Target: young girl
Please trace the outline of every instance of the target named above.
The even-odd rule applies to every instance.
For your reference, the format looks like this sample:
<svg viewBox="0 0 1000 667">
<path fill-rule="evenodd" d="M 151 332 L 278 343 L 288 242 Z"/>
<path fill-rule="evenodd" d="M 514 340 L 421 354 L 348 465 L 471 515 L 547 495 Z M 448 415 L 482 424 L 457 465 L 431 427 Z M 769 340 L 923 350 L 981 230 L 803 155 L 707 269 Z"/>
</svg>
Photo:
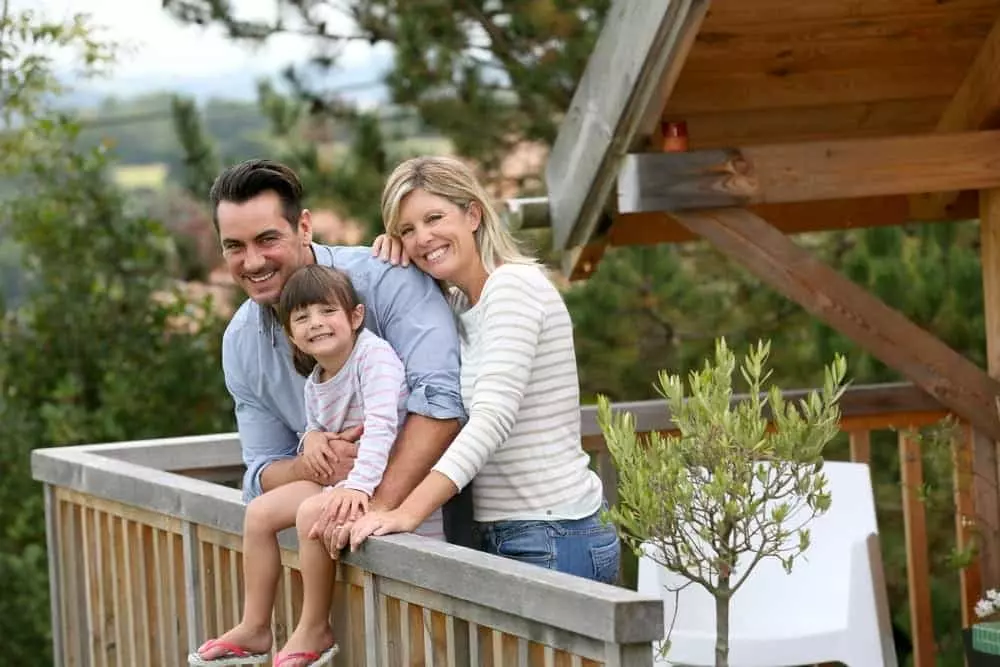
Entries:
<svg viewBox="0 0 1000 667">
<path fill-rule="evenodd" d="M 359 424 L 363 426 L 356 462 L 346 480 L 330 488 L 308 481 L 295 481 L 267 492 L 249 503 L 245 519 L 243 551 L 244 557 L 245 603 L 241 623 L 220 637 L 207 642 L 189 656 L 189 665 L 224 665 L 265 663 L 272 644 L 271 619 L 276 587 L 281 570 L 277 532 L 295 525 L 298 509 L 306 499 L 322 493 L 326 510 L 343 519 L 356 519 L 367 510 L 370 497 L 381 480 L 399 426 L 405 416 L 408 393 L 403 364 L 388 343 L 363 328 L 364 308 L 346 274 L 314 263 L 297 270 L 284 285 L 277 313 L 292 344 L 296 369 L 307 378 L 304 391 L 308 423 L 300 447 L 304 463 L 315 471 L 327 471 L 321 432 L 339 432 Z M 324 665 L 338 651 L 329 624 L 329 609 L 335 571 L 334 564 L 321 546 L 300 542 L 300 559 L 305 591 L 302 621 L 274 666 Z M 309 546 L 319 546 L 320 560 L 310 553 Z M 295 646 L 312 647 L 308 650 L 295 650 Z"/>
<path fill-rule="evenodd" d="M 352 525 L 350 543 L 353 550 L 368 536 L 409 531 L 473 479 L 474 514 L 483 538 L 483 548 L 492 553 L 604 582 L 616 580 L 621 548 L 614 527 L 602 523 L 603 489 L 581 445 L 578 380 L 571 319 L 560 294 L 534 260 L 520 252 L 470 169 L 456 159 L 439 157 L 409 159 L 394 170 L 383 191 L 382 214 L 389 237 L 379 243 L 398 246 L 386 254 L 398 257 L 400 248 L 422 270 L 451 287 L 463 335 L 461 351 L 461 389 L 469 420 L 430 473 L 395 511 L 368 513 Z M 318 522 L 317 532 L 332 520 L 327 512 Z"/>
</svg>

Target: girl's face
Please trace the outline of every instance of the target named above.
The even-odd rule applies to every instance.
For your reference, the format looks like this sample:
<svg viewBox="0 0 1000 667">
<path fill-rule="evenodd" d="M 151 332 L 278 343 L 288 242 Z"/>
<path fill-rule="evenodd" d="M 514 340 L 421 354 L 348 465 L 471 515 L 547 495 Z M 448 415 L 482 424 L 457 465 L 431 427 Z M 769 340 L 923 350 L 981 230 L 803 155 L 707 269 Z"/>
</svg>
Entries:
<svg viewBox="0 0 1000 667">
<path fill-rule="evenodd" d="M 466 210 L 446 199 L 416 188 L 402 200 L 399 213 L 400 218 L 399 233 L 405 251 L 418 267 L 435 278 L 458 284 L 462 284 L 462 276 L 470 273 L 470 268 L 481 263 L 474 235 L 481 222 L 481 209 L 473 202 Z"/>
<path fill-rule="evenodd" d="M 364 308 L 361 304 L 349 311 L 343 309 L 338 303 L 317 303 L 294 309 L 290 315 L 289 328 L 293 344 L 303 352 L 313 357 L 325 369 L 329 370 L 331 366 L 338 369 L 346 360 L 353 348 L 356 332 L 360 327 L 364 318 Z"/>
</svg>

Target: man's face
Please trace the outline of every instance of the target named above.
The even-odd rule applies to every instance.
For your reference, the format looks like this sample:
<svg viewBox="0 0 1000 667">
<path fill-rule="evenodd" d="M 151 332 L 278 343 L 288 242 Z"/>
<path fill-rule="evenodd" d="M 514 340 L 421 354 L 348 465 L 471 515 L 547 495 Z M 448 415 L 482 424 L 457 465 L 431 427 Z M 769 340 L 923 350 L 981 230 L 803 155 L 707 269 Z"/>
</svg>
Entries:
<svg viewBox="0 0 1000 667">
<path fill-rule="evenodd" d="M 223 257 L 234 279 L 256 303 L 267 306 L 276 305 L 285 281 L 298 268 L 314 261 L 310 246 L 312 238 L 311 222 L 308 211 L 303 211 L 296 229 L 282 216 L 281 200 L 275 192 L 267 191 L 244 203 L 219 202 L 217 214 Z"/>
</svg>

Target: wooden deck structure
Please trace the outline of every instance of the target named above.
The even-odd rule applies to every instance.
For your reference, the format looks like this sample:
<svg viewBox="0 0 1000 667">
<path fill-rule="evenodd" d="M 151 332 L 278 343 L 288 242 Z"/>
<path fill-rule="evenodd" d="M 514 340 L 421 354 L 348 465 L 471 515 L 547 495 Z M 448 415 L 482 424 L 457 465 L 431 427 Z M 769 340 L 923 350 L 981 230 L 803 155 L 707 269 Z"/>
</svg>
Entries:
<svg viewBox="0 0 1000 667">
<path fill-rule="evenodd" d="M 1000 0 L 664 0 L 660 2 L 615 2 L 561 127 L 546 169 L 547 206 L 534 203 L 521 214 L 526 226 L 551 226 L 556 249 L 563 252 L 563 273 L 572 279 L 584 279 L 596 268 L 606 247 L 704 240 L 764 282 L 852 340 L 934 398 L 972 428 L 975 509 L 981 579 L 975 588 L 1000 586 L 1000 544 L 997 459 L 1000 338 Z M 924 222 L 942 223 L 980 219 L 988 367 L 980 368 L 795 243 L 795 233 Z M 918 641 L 916 665 L 933 665 L 933 636 L 920 628 L 922 611 L 915 607 Z M 670 137 L 681 125 L 687 128 L 686 147 Z"/>
<path fill-rule="evenodd" d="M 237 434 L 34 450 L 32 461 L 33 476 L 44 483 L 56 667 L 177 666 L 189 650 L 236 623 L 242 608 L 242 505 L 235 485 L 243 472 Z M 346 555 L 340 577 L 344 582 L 332 613 L 343 650 L 335 665 L 457 667 L 467 665 L 535 667 L 602 665 L 635 667 L 652 665 L 652 642 L 664 635 L 663 603 L 626 589 L 600 584 L 414 536 L 374 537 L 360 553 Z M 894 439 L 898 451 L 901 495 L 878 511 L 904 528 L 907 558 L 905 578 L 918 666 L 933 658 L 934 631 L 931 618 L 930 563 L 920 441 L 910 431 L 942 420 L 950 411 L 920 389 L 906 384 L 851 388 L 843 398 L 841 428 L 848 436 L 850 460 L 873 462 L 873 440 Z M 961 548 L 974 539 L 972 485 L 975 432 L 964 424 L 954 442 L 956 542 Z M 272 625 L 279 647 L 297 620 L 301 602 L 295 538 L 291 533 L 282 536 L 284 569 Z M 581 410 L 581 431 L 613 502 L 617 475 L 596 422 L 594 408 Z M 665 431 L 672 425 L 662 400 L 617 404 L 635 414 L 639 431 Z M 975 564 L 956 575 L 963 594 L 963 617 L 967 619 L 980 587 L 980 570 Z M 891 572 L 886 577 L 898 585 L 900 574 Z"/>
</svg>

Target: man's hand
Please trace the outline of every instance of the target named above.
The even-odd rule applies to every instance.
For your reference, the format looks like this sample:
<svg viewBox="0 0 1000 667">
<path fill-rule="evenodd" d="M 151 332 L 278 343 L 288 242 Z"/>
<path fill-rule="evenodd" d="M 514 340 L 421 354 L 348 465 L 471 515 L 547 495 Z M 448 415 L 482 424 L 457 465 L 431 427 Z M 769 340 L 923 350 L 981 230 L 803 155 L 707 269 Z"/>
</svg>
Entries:
<svg viewBox="0 0 1000 667">
<path fill-rule="evenodd" d="M 312 481 L 325 486 L 331 486 L 343 481 L 347 478 L 353 468 L 356 459 L 358 447 L 355 443 L 361 436 L 362 428 L 360 425 L 338 433 L 315 431 L 307 433 L 303 441 L 303 452 L 295 460 L 298 478 Z"/>
</svg>

